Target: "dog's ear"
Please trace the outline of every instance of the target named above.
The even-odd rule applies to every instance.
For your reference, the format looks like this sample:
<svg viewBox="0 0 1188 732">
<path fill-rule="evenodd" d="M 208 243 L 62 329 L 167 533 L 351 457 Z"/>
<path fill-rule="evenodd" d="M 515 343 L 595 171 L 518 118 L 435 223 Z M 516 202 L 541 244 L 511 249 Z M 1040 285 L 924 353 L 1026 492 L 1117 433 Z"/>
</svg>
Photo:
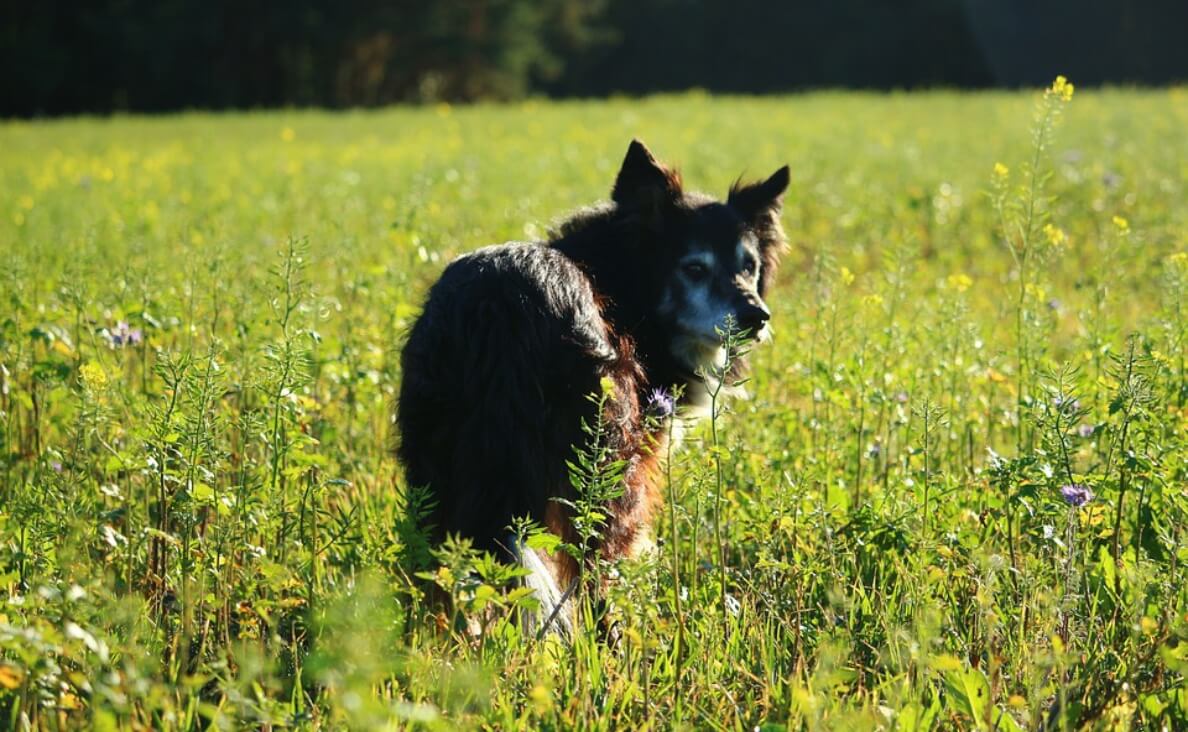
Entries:
<svg viewBox="0 0 1188 732">
<path fill-rule="evenodd" d="M 638 208 L 644 211 L 656 213 L 666 204 L 676 201 L 682 194 L 681 181 L 678 173 L 659 162 L 642 142 L 634 138 L 630 144 L 612 190 L 612 200 L 621 206 Z"/>
<path fill-rule="evenodd" d="M 789 185 L 790 175 L 789 167 L 784 165 L 765 181 L 746 185 L 736 182 L 730 189 L 728 204 L 737 210 L 758 237 L 762 263 L 760 269 L 758 288 L 759 293 L 762 297 L 774 280 L 780 257 L 788 247 L 780 221 L 783 195 Z"/>
<path fill-rule="evenodd" d="M 789 185 L 790 177 L 790 168 L 786 164 L 763 182 L 746 184 L 736 181 L 731 187 L 727 202 L 738 211 L 749 223 L 760 224 L 773 214 L 778 216 L 782 206 L 783 195 Z"/>
</svg>

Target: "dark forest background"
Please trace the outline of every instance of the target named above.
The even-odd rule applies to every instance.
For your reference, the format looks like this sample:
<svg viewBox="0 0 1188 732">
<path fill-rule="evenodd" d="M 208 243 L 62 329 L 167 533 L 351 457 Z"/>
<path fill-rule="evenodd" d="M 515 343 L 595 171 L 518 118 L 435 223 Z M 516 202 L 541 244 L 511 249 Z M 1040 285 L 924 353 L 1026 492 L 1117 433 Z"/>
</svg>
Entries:
<svg viewBox="0 0 1188 732">
<path fill-rule="evenodd" d="M 838 0 L 814 2 L 763 0 L 75 0 L 42 0 L 35 3 L 8 3 L 0 14 L 0 116 L 310 105 L 341 107 L 444 100 L 510 99 L 535 94 L 582 97 L 702 88 L 722 92 L 760 93 L 829 87 L 866 88 L 979 87 L 1044 84 L 1061 72 L 1082 86 L 1110 83 L 1160 84 L 1188 80 L 1188 0 Z"/>
</svg>

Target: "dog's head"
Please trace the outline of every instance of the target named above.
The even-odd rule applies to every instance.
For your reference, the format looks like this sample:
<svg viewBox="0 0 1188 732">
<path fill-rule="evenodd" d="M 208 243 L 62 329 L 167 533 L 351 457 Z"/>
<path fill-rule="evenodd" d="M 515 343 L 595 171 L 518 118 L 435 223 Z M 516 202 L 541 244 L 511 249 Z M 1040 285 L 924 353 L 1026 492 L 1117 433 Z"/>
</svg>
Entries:
<svg viewBox="0 0 1188 732">
<path fill-rule="evenodd" d="M 635 139 L 630 145 L 611 194 L 617 207 L 629 213 L 640 229 L 641 246 L 647 248 L 657 276 L 663 280 L 663 288 L 658 291 L 653 314 L 670 335 L 670 352 L 690 372 L 721 365 L 726 356 L 720 335 L 731 323 L 754 339 L 764 340 L 770 332 L 770 311 L 764 300 L 786 243 L 779 221 L 782 197 L 789 183 L 789 170 L 786 165 L 762 182 L 732 185 L 725 203 L 701 194 L 685 192 L 678 173 L 658 161 L 642 143 Z"/>
</svg>

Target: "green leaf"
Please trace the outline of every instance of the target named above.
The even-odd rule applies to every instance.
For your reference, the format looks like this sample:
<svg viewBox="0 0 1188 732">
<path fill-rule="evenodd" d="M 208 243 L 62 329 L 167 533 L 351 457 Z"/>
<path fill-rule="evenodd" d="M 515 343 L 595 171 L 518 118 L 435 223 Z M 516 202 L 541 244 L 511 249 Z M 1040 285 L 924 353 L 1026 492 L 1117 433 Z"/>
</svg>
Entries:
<svg viewBox="0 0 1188 732">
<path fill-rule="evenodd" d="M 985 674 L 979 669 L 949 671 L 945 675 L 945 684 L 950 708 L 973 719 L 978 729 L 985 729 L 985 711 L 989 702 L 990 688 Z"/>
<path fill-rule="evenodd" d="M 532 534 L 525 539 L 525 544 L 529 549 L 538 550 L 543 550 L 550 554 L 554 552 L 561 542 L 561 538 L 556 535 L 549 532 L 540 531 Z"/>
<path fill-rule="evenodd" d="M 191 485 L 190 494 L 194 500 L 203 503 L 209 502 L 214 500 L 215 494 L 214 489 L 209 485 L 202 482 L 196 482 Z"/>
<path fill-rule="evenodd" d="M 1112 596 L 1116 583 L 1117 569 L 1111 553 L 1105 545 L 1099 546 L 1099 566 L 1104 581 L 1108 590 Z"/>
<path fill-rule="evenodd" d="M 1160 654 L 1166 666 L 1171 670 L 1177 673 L 1188 674 L 1188 643 L 1184 642 L 1177 638 L 1172 638 L 1160 647 Z"/>
</svg>

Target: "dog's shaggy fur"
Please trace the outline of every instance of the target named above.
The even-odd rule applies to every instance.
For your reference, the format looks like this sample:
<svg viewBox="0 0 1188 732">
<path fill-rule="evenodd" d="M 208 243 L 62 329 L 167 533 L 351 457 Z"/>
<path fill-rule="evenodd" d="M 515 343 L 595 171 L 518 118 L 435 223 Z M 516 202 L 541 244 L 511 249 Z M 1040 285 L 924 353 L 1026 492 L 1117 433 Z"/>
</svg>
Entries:
<svg viewBox="0 0 1188 732">
<path fill-rule="evenodd" d="M 725 203 L 684 191 L 678 174 L 658 162 L 640 142 L 633 140 L 608 202 L 578 212 L 558 227 L 548 243 L 512 243 L 485 248 L 453 260 L 430 291 L 422 313 L 412 329 L 402 355 L 403 379 L 398 403 L 399 451 L 409 484 L 428 486 L 437 502 L 431 525 L 436 540 L 453 533 L 472 538 L 478 548 L 513 556 L 531 567 L 542 565 L 549 575 L 537 592 L 554 595 L 574 577 L 578 567 L 568 558 L 516 555 L 524 549 L 507 545 L 514 517 L 530 517 L 567 541 L 576 541 L 568 515 L 556 498 L 574 499 L 566 465 L 584 439 L 581 425 L 601 418 L 608 425 L 612 452 L 626 462 L 624 493 L 610 504 L 599 550 L 607 560 L 634 554 L 649 543 L 650 525 L 660 503 L 657 458 L 665 430 L 647 427 L 644 411 L 650 390 L 681 387 L 685 405 L 706 394 L 705 377 L 724 361 L 717 333 L 729 316 L 758 337 L 766 333 L 769 314 L 762 298 L 772 281 L 785 240 L 777 216 L 789 176 L 786 166 L 762 183 L 733 186 Z M 600 416 L 590 399 L 605 378 L 615 387 Z"/>
</svg>

